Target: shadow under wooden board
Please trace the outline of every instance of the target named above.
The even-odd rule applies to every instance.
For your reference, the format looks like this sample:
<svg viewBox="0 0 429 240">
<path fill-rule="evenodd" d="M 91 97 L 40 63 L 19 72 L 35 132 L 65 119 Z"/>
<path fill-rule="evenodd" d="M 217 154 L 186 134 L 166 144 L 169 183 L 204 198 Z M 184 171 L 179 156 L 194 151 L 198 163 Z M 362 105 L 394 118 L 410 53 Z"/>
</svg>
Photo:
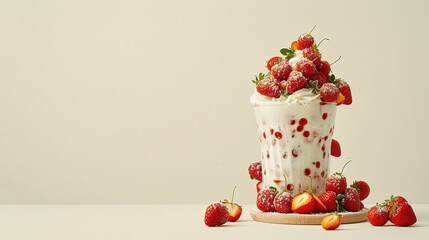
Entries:
<svg viewBox="0 0 429 240">
<path fill-rule="evenodd" d="M 317 225 L 321 224 L 322 219 L 330 213 L 310 214 L 303 214 L 287 213 L 287 214 L 272 212 L 263 212 L 256 209 L 252 209 L 250 213 L 253 220 L 261 222 L 281 224 L 302 225 Z M 342 215 L 342 222 L 343 224 L 364 222 L 367 221 L 367 215 L 368 209 L 364 208 L 358 212 L 343 212 L 339 214 Z"/>
</svg>

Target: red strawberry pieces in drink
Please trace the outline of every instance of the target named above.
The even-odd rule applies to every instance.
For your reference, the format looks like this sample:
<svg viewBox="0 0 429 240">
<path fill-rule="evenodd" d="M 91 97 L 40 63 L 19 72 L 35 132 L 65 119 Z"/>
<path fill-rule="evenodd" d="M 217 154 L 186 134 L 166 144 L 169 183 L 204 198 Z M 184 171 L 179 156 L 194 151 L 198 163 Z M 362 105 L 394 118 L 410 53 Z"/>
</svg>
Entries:
<svg viewBox="0 0 429 240">
<path fill-rule="evenodd" d="M 304 214 L 308 214 L 313 212 L 315 205 L 315 201 L 312 193 L 305 192 L 300 194 L 299 194 L 294 197 L 292 203 L 292 211 L 297 213 Z"/>
<path fill-rule="evenodd" d="M 354 181 L 351 187 L 356 189 L 358 191 L 360 200 L 362 201 L 368 197 L 370 193 L 370 188 L 368 184 L 364 181 L 360 180 L 361 181 Z"/>
<path fill-rule="evenodd" d="M 389 218 L 389 213 L 384 205 L 376 204 L 376 206 L 371 207 L 368 212 L 367 215 L 368 220 L 371 225 L 376 226 L 382 226 L 386 224 L 388 222 Z"/>
<path fill-rule="evenodd" d="M 344 209 L 350 212 L 357 212 L 361 209 L 360 205 L 361 206 L 358 192 L 353 188 L 348 188 L 345 190 L 344 197 L 344 198 L 342 202 L 342 205 Z"/>
<path fill-rule="evenodd" d="M 308 79 L 305 77 L 304 77 L 302 73 L 297 71 L 292 71 L 289 76 L 287 82 L 287 90 L 288 94 L 291 94 L 303 88 L 307 85 Z"/>
<path fill-rule="evenodd" d="M 296 63 L 296 71 L 300 71 L 306 78 L 308 78 L 312 76 L 316 73 L 316 67 L 313 62 L 306 58 L 300 58 Z"/>
<path fill-rule="evenodd" d="M 298 50 L 302 50 L 306 48 L 308 48 L 312 46 L 314 42 L 314 38 L 309 34 L 302 34 L 298 37 L 297 46 Z"/>
<path fill-rule="evenodd" d="M 270 58 L 267 62 L 266 68 L 270 71 L 271 71 L 272 67 L 280 62 L 282 58 L 278 56 L 273 56 L 275 57 Z"/>
<path fill-rule="evenodd" d="M 276 196 L 276 192 L 275 190 L 270 188 L 271 189 L 268 189 L 262 190 L 258 192 L 257 197 L 256 204 L 258 209 L 264 212 L 274 212 L 275 210 L 274 203 L 274 199 Z"/>
<path fill-rule="evenodd" d="M 285 59 L 275 65 L 271 68 L 272 76 L 279 82 L 287 79 L 292 71 L 292 68 L 289 63 L 288 60 Z"/>
<path fill-rule="evenodd" d="M 342 80 L 340 80 L 337 85 L 340 92 L 344 97 L 344 100 L 343 104 L 348 105 L 350 105 L 352 102 L 352 95 L 351 90 L 349 85 L 346 81 Z"/>
<path fill-rule="evenodd" d="M 228 219 L 228 210 L 226 206 L 221 203 L 217 202 L 219 203 L 211 203 L 207 208 L 205 212 L 205 218 L 204 220 L 206 225 L 210 227 L 216 226 L 220 226 L 226 223 Z"/>
<path fill-rule="evenodd" d="M 337 99 L 340 93 L 340 92 L 336 85 L 332 83 L 324 83 L 320 89 L 320 95 L 322 100 L 326 102 L 335 102 Z"/>
<path fill-rule="evenodd" d="M 335 192 L 331 191 L 327 191 L 319 195 L 319 197 L 320 201 L 325 205 L 328 212 L 333 212 L 337 210 L 337 202 L 336 198 L 337 194 Z"/>
<path fill-rule="evenodd" d="M 403 202 L 401 203 L 395 204 L 392 208 L 390 214 L 390 221 L 396 225 L 399 226 L 410 226 L 416 223 L 417 219 L 412 207 L 410 206 L 408 202 Z"/>
<path fill-rule="evenodd" d="M 336 213 L 332 213 L 322 219 L 321 224 L 322 227 L 326 230 L 334 230 L 338 228 L 341 224 L 341 216 L 340 216 Z"/>
<path fill-rule="evenodd" d="M 281 191 L 283 192 L 278 193 L 275 198 L 274 201 L 274 206 L 276 211 L 280 213 L 288 213 L 292 212 L 292 202 L 293 198 L 291 194 L 290 193 L 286 191 Z"/>
<path fill-rule="evenodd" d="M 258 181 L 262 181 L 262 166 L 261 162 L 254 162 L 250 164 L 248 168 L 248 172 L 252 180 L 253 179 L 254 179 Z"/>
<path fill-rule="evenodd" d="M 337 140 L 333 139 L 332 138 L 331 143 L 330 154 L 335 157 L 340 157 L 341 155 L 341 148 L 340 144 Z"/>
<path fill-rule="evenodd" d="M 280 90 L 276 80 L 275 79 L 272 75 L 268 75 L 270 76 L 267 76 L 261 80 L 259 82 L 256 87 L 256 90 L 261 94 L 268 97 L 276 98 L 280 97 Z"/>
</svg>

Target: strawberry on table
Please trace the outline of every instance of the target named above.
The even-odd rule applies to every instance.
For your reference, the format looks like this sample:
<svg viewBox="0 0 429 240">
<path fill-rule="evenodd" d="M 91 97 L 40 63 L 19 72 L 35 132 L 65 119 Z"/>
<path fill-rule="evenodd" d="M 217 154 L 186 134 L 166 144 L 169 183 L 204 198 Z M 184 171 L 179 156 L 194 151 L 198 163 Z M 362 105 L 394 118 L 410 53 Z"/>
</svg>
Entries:
<svg viewBox="0 0 429 240">
<path fill-rule="evenodd" d="M 289 191 L 282 191 L 277 194 L 274 200 L 274 206 L 276 211 L 280 213 L 288 213 L 292 212 L 292 202 L 293 198 Z"/>
<path fill-rule="evenodd" d="M 325 212 L 327 211 L 327 207 L 325 205 L 317 195 L 313 194 L 313 197 L 315 201 L 314 201 L 315 203 L 314 212 L 321 213 Z"/>
<path fill-rule="evenodd" d="M 225 200 L 221 202 L 227 207 L 228 211 L 228 221 L 231 222 L 235 222 L 240 218 L 242 211 L 242 207 L 236 203 L 233 202 L 234 198 L 235 191 L 236 187 L 234 187 L 231 199 L 231 202 L 225 199 Z"/>
<path fill-rule="evenodd" d="M 347 162 L 346 162 L 341 171 L 334 174 L 327 178 L 325 190 L 328 191 L 332 191 L 338 194 L 344 193 L 347 187 L 347 181 L 343 174 L 343 172 L 348 163 L 352 162 L 351 161 L 351 160 Z"/>
<path fill-rule="evenodd" d="M 368 197 L 370 193 L 370 188 L 368 184 L 364 181 L 362 180 L 358 180 L 360 181 L 354 181 L 351 187 L 354 188 L 358 191 L 360 200 L 362 201 Z"/>
<path fill-rule="evenodd" d="M 337 196 L 335 192 L 331 191 L 327 191 L 318 196 L 321 201 L 326 207 L 328 212 L 333 212 L 337 210 L 337 202 L 336 198 Z"/>
<path fill-rule="evenodd" d="M 257 197 L 256 204 L 258 209 L 264 212 L 274 212 L 275 210 L 274 203 L 274 199 L 277 193 L 276 189 L 272 187 L 272 188 L 267 189 L 259 191 L 257 195 Z"/>
<path fill-rule="evenodd" d="M 339 203 L 344 209 L 350 212 L 358 212 L 360 209 L 361 211 L 361 203 L 360 201 L 358 192 L 353 188 L 347 188 L 345 191 L 343 200 Z"/>
<path fill-rule="evenodd" d="M 371 225 L 376 226 L 382 226 L 386 224 L 388 222 L 389 218 L 389 213 L 386 208 L 386 207 L 381 204 L 376 204 L 376 206 L 371 207 L 368 212 L 367 215 L 368 220 Z"/>
<path fill-rule="evenodd" d="M 341 224 L 341 216 L 340 216 L 336 213 L 332 213 L 322 219 L 321 223 L 322 227 L 326 230 L 334 230 L 338 228 Z"/>
<path fill-rule="evenodd" d="M 391 210 L 393 206 L 401 203 L 407 202 L 407 201 L 404 197 L 397 195 L 399 196 L 395 196 L 391 195 L 390 199 L 385 200 L 385 202 L 384 203 L 388 211 L 391 212 Z"/>
<path fill-rule="evenodd" d="M 228 219 L 228 210 L 226 206 L 221 203 L 217 202 L 218 203 L 211 203 L 207 208 L 205 212 L 205 216 L 204 221 L 207 226 L 212 227 L 216 226 L 220 226 L 226 223 Z"/>
<path fill-rule="evenodd" d="M 292 211 L 297 213 L 304 214 L 308 214 L 313 212 L 315 205 L 315 201 L 312 193 L 306 192 L 299 194 L 294 197 L 292 203 Z"/>
<path fill-rule="evenodd" d="M 412 207 L 407 202 L 404 202 L 396 204 L 392 207 L 390 214 L 390 221 L 396 225 L 399 226 L 410 226 L 416 223 L 417 219 Z"/>
</svg>

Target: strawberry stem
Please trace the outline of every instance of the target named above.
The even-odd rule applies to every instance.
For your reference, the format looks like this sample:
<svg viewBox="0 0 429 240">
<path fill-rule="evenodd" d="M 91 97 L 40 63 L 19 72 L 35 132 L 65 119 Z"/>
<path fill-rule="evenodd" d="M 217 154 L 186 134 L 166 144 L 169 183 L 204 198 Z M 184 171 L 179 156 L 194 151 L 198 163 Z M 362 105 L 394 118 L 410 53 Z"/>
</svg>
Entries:
<svg viewBox="0 0 429 240">
<path fill-rule="evenodd" d="M 341 59 L 341 56 L 339 56 L 335 61 L 330 64 L 330 66 L 331 66 L 337 62 Z"/>
<path fill-rule="evenodd" d="M 316 28 L 316 25 L 314 25 L 314 26 L 308 34 L 309 35 L 311 35 L 312 31 Z"/>
<path fill-rule="evenodd" d="M 349 160 L 349 161 L 345 163 L 340 173 L 339 174 L 341 177 L 343 174 L 343 172 L 347 164 L 351 162 L 351 160 Z"/>
<path fill-rule="evenodd" d="M 236 185 L 233 190 L 231 200 L 231 204 L 233 204 L 234 196 L 236 188 Z"/>
<path fill-rule="evenodd" d="M 326 40 L 330 40 L 327 38 L 323 38 L 317 45 L 316 47 L 318 48 L 321 43 Z"/>
</svg>

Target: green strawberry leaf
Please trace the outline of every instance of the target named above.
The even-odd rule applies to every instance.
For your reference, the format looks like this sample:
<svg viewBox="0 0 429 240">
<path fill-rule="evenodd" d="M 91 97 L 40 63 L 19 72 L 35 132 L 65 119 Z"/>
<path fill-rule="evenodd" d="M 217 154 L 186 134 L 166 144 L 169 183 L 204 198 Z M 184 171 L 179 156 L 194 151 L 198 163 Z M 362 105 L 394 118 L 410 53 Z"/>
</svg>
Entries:
<svg viewBox="0 0 429 240">
<path fill-rule="evenodd" d="M 288 60 L 294 57 L 295 55 L 295 50 L 290 49 L 286 48 L 282 48 L 280 51 L 280 53 L 284 55 L 287 60 L 288 58 Z"/>
</svg>

